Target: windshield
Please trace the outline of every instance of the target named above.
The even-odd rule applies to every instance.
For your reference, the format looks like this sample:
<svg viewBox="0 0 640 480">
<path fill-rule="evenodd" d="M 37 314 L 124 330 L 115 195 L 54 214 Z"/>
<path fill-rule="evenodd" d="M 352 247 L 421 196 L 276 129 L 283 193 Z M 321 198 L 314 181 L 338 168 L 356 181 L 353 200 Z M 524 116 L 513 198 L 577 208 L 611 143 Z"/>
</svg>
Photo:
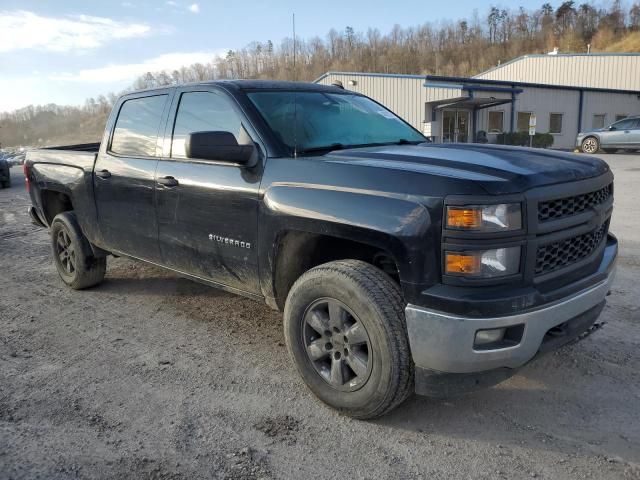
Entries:
<svg viewBox="0 0 640 480">
<path fill-rule="evenodd" d="M 249 92 L 249 97 L 280 141 L 292 150 L 296 150 L 299 154 L 349 147 L 398 143 L 419 143 L 427 141 L 422 135 L 390 111 L 366 97 L 347 93 L 272 91 Z"/>
</svg>

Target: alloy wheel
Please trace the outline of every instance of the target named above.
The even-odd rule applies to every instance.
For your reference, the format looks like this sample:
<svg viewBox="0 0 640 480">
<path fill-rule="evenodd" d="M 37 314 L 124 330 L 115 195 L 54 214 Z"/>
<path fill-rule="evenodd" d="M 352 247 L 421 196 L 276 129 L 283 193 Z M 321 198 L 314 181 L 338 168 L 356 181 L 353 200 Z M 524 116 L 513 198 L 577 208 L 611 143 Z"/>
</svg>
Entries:
<svg viewBox="0 0 640 480">
<path fill-rule="evenodd" d="M 589 153 L 594 153 L 596 152 L 598 148 L 598 144 L 595 138 L 588 138 L 583 141 L 582 147 L 584 152 Z"/>
<path fill-rule="evenodd" d="M 75 272 L 76 261 L 75 250 L 70 237 L 66 229 L 63 228 L 58 232 L 56 244 L 56 248 L 57 260 L 66 274 L 71 274 Z"/>
<path fill-rule="evenodd" d="M 343 391 L 354 391 L 362 387 L 366 382 L 371 372 L 372 364 L 372 352 L 369 336 L 364 325 L 352 311 L 344 304 L 338 300 L 331 298 L 324 298 L 316 301 L 309 306 L 305 312 L 302 333 L 304 337 L 304 345 L 308 358 L 316 371 L 322 378 L 334 388 Z"/>
</svg>

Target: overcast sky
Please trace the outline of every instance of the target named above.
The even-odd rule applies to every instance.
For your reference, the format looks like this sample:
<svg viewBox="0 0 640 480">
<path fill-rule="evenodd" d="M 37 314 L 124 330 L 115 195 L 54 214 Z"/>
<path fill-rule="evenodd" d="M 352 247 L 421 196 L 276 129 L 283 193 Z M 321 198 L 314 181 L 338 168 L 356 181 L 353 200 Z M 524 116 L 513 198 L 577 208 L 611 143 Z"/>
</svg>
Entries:
<svg viewBox="0 0 640 480">
<path fill-rule="evenodd" d="M 471 16 L 476 8 L 483 19 L 491 2 L 460 0 L 453 2 L 418 0 L 391 1 L 387 0 L 290 0 L 274 1 L 244 0 L 240 1 L 222 0 L 210 1 L 150 0 L 108 1 L 86 0 L 0 0 L 0 111 L 12 110 L 31 104 L 80 104 L 88 97 L 110 92 L 117 92 L 130 85 L 135 78 L 144 72 L 175 68 L 197 62 L 206 62 L 219 53 L 245 46 L 248 42 L 271 40 L 277 45 L 283 37 L 291 36 L 291 14 L 295 12 L 298 37 L 324 36 L 331 27 L 341 30 L 348 25 L 360 32 L 375 26 L 385 33 L 396 23 L 404 27 L 429 22 L 449 21 Z M 528 8 L 537 8 L 545 2 L 524 0 L 517 2 L 501 2 L 513 8 L 522 5 Z"/>
</svg>

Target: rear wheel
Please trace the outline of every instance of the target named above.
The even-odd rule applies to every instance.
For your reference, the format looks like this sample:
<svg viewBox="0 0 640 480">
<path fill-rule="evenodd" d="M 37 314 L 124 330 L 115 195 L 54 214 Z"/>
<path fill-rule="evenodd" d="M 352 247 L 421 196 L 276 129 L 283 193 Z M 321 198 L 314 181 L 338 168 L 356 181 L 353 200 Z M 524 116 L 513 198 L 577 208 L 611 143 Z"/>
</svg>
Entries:
<svg viewBox="0 0 640 480">
<path fill-rule="evenodd" d="M 298 279 L 289 293 L 285 307 L 284 323 L 287 345 L 298 370 L 306 384 L 319 399 L 343 413 L 361 419 L 375 418 L 389 412 L 405 400 L 413 390 L 413 369 L 404 316 L 404 303 L 398 287 L 385 273 L 369 264 L 354 260 L 343 260 L 325 264 L 309 270 Z"/>
<path fill-rule="evenodd" d="M 84 289 L 100 283 L 104 278 L 106 270 L 106 257 L 94 257 L 89 241 L 84 236 L 73 212 L 64 212 L 55 217 L 51 226 L 52 249 L 56 268 L 63 282 L 73 289 Z"/>
<path fill-rule="evenodd" d="M 599 140 L 595 137 L 587 137 L 582 141 L 581 145 L 581 149 L 583 153 L 592 154 L 596 153 L 599 148 Z"/>
</svg>

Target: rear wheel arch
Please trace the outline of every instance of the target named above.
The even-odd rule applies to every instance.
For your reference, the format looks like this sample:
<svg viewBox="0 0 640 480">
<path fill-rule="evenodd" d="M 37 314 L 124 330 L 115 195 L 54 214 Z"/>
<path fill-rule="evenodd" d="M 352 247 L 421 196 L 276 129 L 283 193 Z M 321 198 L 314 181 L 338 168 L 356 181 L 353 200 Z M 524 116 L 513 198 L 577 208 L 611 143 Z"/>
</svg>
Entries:
<svg viewBox="0 0 640 480">
<path fill-rule="evenodd" d="M 50 226 L 57 215 L 61 213 L 74 210 L 72 199 L 69 194 L 53 190 L 43 189 L 40 193 L 42 209 L 48 225 Z"/>
</svg>

